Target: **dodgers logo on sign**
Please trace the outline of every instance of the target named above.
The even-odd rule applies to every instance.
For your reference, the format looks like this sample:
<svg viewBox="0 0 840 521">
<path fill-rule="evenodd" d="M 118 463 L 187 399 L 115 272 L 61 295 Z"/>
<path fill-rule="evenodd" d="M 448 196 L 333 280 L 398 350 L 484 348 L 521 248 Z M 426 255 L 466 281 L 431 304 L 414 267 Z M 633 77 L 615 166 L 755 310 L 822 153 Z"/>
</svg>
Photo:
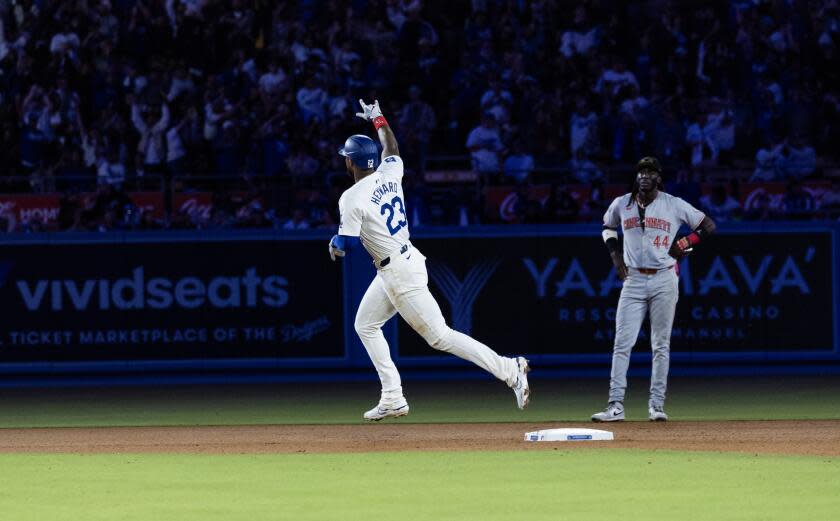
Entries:
<svg viewBox="0 0 840 521">
<path fill-rule="evenodd" d="M 454 329 L 470 335 L 472 326 L 472 315 L 473 305 L 478 295 L 500 264 L 500 260 L 493 260 L 479 263 L 472 267 L 466 275 L 463 280 L 459 280 L 453 271 L 447 266 L 440 262 L 433 262 L 429 264 L 429 274 L 445 297 L 451 303 L 452 313 L 451 321 Z"/>
</svg>

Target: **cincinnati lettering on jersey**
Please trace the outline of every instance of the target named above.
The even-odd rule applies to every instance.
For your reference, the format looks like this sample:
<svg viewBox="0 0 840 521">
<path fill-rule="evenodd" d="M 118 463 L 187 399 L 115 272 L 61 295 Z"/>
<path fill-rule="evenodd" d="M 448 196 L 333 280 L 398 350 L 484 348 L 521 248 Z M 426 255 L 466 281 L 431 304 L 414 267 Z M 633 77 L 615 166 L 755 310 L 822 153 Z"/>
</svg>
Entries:
<svg viewBox="0 0 840 521">
<path fill-rule="evenodd" d="M 389 193 L 398 193 L 399 184 L 395 182 L 387 182 L 377 186 L 372 193 L 371 202 L 378 205 L 384 196 Z"/>
<path fill-rule="evenodd" d="M 670 232 L 671 224 L 669 221 L 654 217 L 646 217 L 643 225 L 647 228 L 652 228 Z M 640 221 L 639 217 L 631 217 L 623 220 L 623 229 L 625 230 L 640 227 Z"/>
</svg>

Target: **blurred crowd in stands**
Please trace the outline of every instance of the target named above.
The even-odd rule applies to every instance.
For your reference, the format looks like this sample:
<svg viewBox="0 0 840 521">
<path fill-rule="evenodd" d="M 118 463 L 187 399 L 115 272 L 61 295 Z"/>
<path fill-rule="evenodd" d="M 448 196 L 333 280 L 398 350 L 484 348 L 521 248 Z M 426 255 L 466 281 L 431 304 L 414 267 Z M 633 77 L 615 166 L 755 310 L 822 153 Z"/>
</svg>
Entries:
<svg viewBox="0 0 840 521">
<path fill-rule="evenodd" d="M 335 228 L 338 197 L 350 182 L 336 150 L 348 135 L 372 130 L 354 115 L 358 98 L 378 99 L 397 136 L 408 171 L 405 182 L 415 225 L 486 223 L 486 187 L 511 184 L 518 195 L 515 212 L 519 222 L 598 221 L 604 183 L 630 183 L 633 163 L 642 155 L 657 155 L 666 167 L 665 179 L 679 192 L 719 219 L 837 218 L 840 153 L 840 8 L 837 0 L 644 0 L 289 0 L 0 0 L 0 128 L 3 138 L 0 192 L 62 192 L 60 229 L 92 229 L 274 226 L 283 229 Z M 788 185 L 782 203 L 744 207 L 737 194 L 739 182 L 782 182 Z M 173 205 L 173 192 L 213 191 L 213 210 L 199 217 Z M 164 189 L 166 216 L 142 215 L 125 192 Z M 427 173 L 444 169 L 470 171 L 466 181 L 432 182 Z M 595 186 L 584 202 L 571 196 L 571 185 Z M 807 188 L 812 179 L 828 183 L 817 202 Z M 529 186 L 550 184 L 549 197 L 533 198 Z M 6 217 L 6 229 L 26 225 Z M 721 181 L 704 194 L 699 185 Z"/>
</svg>

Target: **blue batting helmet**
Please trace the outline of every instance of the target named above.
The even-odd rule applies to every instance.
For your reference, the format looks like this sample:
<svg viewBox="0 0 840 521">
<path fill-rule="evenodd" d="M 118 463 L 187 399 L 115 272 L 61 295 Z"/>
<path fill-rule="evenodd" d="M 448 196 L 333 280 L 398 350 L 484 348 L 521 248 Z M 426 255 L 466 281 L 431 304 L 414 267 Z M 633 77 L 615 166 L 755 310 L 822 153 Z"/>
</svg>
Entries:
<svg viewBox="0 0 840 521">
<path fill-rule="evenodd" d="M 368 136 L 358 134 L 350 136 L 345 142 L 343 146 L 337 151 L 341 156 L 349 157 L 353 164 L 362 169 L 378 168 L 380 160 L 380 153 L 377 144 Z"/>
</svg>

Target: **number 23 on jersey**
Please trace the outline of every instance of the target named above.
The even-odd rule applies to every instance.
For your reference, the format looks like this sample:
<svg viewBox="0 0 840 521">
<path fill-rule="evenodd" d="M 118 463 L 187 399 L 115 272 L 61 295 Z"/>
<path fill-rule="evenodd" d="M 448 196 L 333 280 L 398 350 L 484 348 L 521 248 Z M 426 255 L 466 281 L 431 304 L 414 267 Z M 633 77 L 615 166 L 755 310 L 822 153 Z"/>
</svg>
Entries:
<svg viewBox="0 0 840 521">
<path fill-rule="evenodd" d="M 386 221 L 387 227 L 391 236 L 395 235 L 399 230 L 407 225 L 407 221 L 406 214 L 403 202 L 399 196 L 395 196 L 389 203 L 383 203 L 380 210 L 380 214 L 384 216 L 387 214 Z M 397 210 L 402 215 L 402 219 L 396 214 Z M 396 225 L 394 225 L 394 220 L 396 216 Z"/>
</svg>

